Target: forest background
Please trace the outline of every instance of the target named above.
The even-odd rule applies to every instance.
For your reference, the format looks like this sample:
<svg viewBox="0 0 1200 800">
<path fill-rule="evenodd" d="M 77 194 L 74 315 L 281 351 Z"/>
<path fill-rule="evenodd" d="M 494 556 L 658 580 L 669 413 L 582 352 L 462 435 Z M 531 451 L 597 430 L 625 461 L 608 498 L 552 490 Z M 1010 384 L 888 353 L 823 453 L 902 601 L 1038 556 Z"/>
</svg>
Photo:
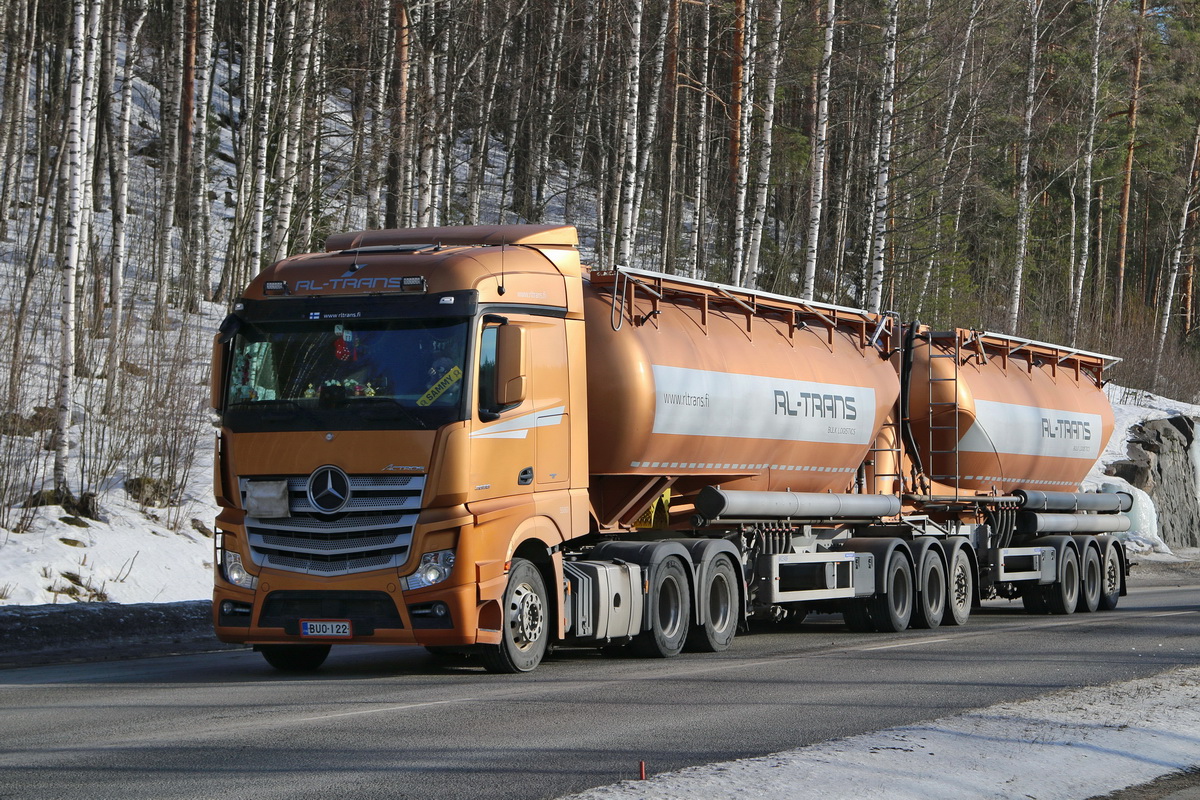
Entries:
<svg viewBox="0 0 1200 800">
<path fill-rule="evenodd" d="M 98 516 L 105 493 L 122 488 L 174 528 L 184 522 L 179 497 L 205 447 L 208 343 L 222 314 L 248 279 L 277 258 L 319 248 L 332 232 L 361 228 L 532 222 L 578 225 L 588 264 L 639 266 L 917 318 L 929 324 L 1000 331 L 1120 355 L 1119 382 L 1193 401 L 1200 393 L 1200 341 L 1195 279 L 1200 137 L 1200 3 L 1138 0 L 63 0 L 0 0 L 0 392 L 0 529 L 27 529 L 38 503 L 62 504 L 71 515 Z"/>
</svg>

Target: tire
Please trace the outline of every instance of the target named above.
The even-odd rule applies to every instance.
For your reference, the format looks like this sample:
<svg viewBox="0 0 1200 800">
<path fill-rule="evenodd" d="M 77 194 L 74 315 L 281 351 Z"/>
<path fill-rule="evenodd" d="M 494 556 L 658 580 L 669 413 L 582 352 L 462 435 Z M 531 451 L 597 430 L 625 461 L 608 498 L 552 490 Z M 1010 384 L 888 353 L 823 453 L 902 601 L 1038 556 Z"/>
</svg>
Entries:
<svg viewBox="0 0 1200 800">
<path fill-rule="evenodd" d="M 282 644 L 284 645 L 261 645 L 258 649 L 268 663 L 276 669 L 285 672 L 312 672 L 318 669 L 326 659 L 331 649 L 331 645 L 306 644 L 302 645 Z"/>
<path fill-rule="evenodd" d="M 1080 592 L 1076 611 L 1088 613 L 1098 610 L 1103 573 L 1100 555 L 1095 547 L 1088 546 L 1084 548 L 1080 574 Z"/>
<path fill-rule="evenodd" d="M 845 602 L 842 608 L 842 613 L 845 624 L 852 632 L 861 633 L 867 633 L 875 630 L 868 608 L 868 600 L 856 599 Z"/>
<path fill-rule="evenodd" d="M 693 624 L 688 634 L 686 646 L 689 650 L 701 652 L 722 652 L 730 647 L 736 634 L 738 622 L 738 592 L 735 569 L 726 555 L 717 555 L 711 562 L 705 578 L 705 586 L 701 588 L 704 600 L 705 620 L 703 624 Z"/>
<path fill-rule="evenodd" d="M 1062 562 L 1059 568 L 1060 580 L 1044 588 L 1046 595 L 1047 606 L 1050 613 L 1057 615 L 1068 615 L 1075 612 L 1079 599 L 1081 582 L 1079 560 L 1075 550 L 1070 548 L 1065 548 L 1062 552 Z"/>
<path fill-rule="evenodd" d="M 961 626 L 967 624 L 972 608 L 974 593 L 975 574 L 970 559 L 964 549 L 960 547 L 954 550 L 950 558 L 946 591 L 947 589 L 946 611 L 942 623 L 949 626 Z"/>
<path fill-rule="evenodd" d="M 503 597 L 501 642 L 497 645 L 485 645 L 481 651 L 485 668 L 491 673 L 512 674 L 532 671 L 540 664 L 546 652 L 549 636 L 549 605 L 543 578 L 535 566 L 527 560 L 514 558 L 511 565 L 508 583 Z"/>
<path fill-rule="evenodd" d="M 869 602 L 871 619 L 875 629 L 882 632 L 899 632 L 907 629 L 912 618 L 914 602 L 914 587 L 912 567 L 902 551 L 896 548 L 889 556 L 884 577 L 884 592 L 878 594 Z"/>
<path fill-rule="evenodd" d="M 1121 579 L 1121 561 L 1118 551 L 1118 546 L 1112 541 L 1108 541 L 1106 545 L 1102 563 L 1101 583 L 1098 604 L 1098 610 L 1112 610 L 1116 608 L 1120 599 Z"/>
<path fill-rule="evenodd" d="M 639 655 L 658 658 L 674 657 L 681 652 L 688 637 L 691 614 L 691 597 L 685 568 L 677 558 L 669 557 L 660 562 L 653 570 L 647 604 L 650 614 L 650 627 L 635 638 L 632 646 Z"/>
<path fill-rule="evenodd" d="M 938 551 L 931 547 L 923 555 L 920 568 L 917 574 L 917 583 L 916 602 L 913 609 L 911 624 L 913 628 L 932 629 L 939 627 L 945 614 L 947 594 L 946 568 Z"/>
</svg>

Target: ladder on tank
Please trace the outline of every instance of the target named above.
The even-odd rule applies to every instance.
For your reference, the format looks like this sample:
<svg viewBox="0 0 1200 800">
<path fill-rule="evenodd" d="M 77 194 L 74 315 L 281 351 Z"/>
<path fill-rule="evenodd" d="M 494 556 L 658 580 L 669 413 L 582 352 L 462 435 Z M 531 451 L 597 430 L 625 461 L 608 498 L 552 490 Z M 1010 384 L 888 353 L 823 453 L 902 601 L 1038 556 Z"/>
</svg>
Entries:
<svg viewBox="0 0 1200 800">
<path fill-rule="evenodd" d="M 902 458 L 900 441 L 901 431 L 899 422 L 900 416 L 900 402 L 898 398 L 896 406 L 889 420 L 882 425 L 869 451 L 871 483 L 860 487 L 860 491 L 866 493 L 876 493 L 881 491 L 878 486 L 879 479 L 893 479 L 896 485 L 895 492 L 903 494 L 905 481 L 902 469 Z M 893 465 L 890 471 L 879 471 L 879 454 L 887 454 Z M 891 440 L 892 446 L 879 446 L 882 442 Z"/>
<path fill-rule="evenodd" d="M 958 444 L 959 436 L 960 408 L 958 401 L 959 368 L 961 361 L 961 333 L 957 331 L 940 332 L 928 331 L 928 383 L 929 411 L 928 452 L 929 456 L 928 475 L 930 480 L 953 488 L 956 502 L 960 495 L 960 468 Z M 939 377 L 934 365 L 950 360 L 952 366 L 948 376 Z M 943 387 L 950 383 L 950 400 L 936 400 L 936 390 Z M 942 434 L 942 444 L 949 443 L 948 447 L 939 447 L 939 434 Z M 948 424 L 942 422 L 947 416 L 952 421 Z M 944 344 L 942 348 L 934 346 L 940 341 Z M 934 465 L 940 465 L 942 470 L 938 470 Z"/>
</svg>

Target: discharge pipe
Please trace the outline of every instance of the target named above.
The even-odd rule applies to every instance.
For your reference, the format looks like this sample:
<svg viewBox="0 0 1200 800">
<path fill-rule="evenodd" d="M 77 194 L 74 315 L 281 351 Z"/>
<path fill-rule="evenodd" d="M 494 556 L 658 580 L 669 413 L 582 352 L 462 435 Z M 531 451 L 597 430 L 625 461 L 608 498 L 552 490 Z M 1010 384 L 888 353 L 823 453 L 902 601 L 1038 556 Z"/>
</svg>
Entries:
<svg viewBox="0 0 1200 800">
<path fill-rule="evenodd" d="M 1132 496 L 1127 492 L 1101 493 L 1046 492 L 1034 490 L 1016 490 L 1012 494 L 1020 499 L 1020 507 L 1026 511 L 1074 512 L 1087 511 L 1106 513 L 1124 512 L 1130 510 L 1133 500 Z"/>
<path fill-rule="evenodd" d="M 1129 517 L 1119 514 L 1064 514 L 1020 512 L 1018 522 L 1018 529 L 1024 533 L 1103 533 L 1128 531 L 1132 525 Z"/>
<path fill-rule="evenodd" d="M 810 493 L 723 490 L 710 486 L 701 490 L 695 501 L 696 510 L 707 520 L 727 519 L 820 519 L 846 517 L 851 518 L 871 518 L 897 515 L 901 510 L 900 498 L 889 495 Z"/>
</svg>

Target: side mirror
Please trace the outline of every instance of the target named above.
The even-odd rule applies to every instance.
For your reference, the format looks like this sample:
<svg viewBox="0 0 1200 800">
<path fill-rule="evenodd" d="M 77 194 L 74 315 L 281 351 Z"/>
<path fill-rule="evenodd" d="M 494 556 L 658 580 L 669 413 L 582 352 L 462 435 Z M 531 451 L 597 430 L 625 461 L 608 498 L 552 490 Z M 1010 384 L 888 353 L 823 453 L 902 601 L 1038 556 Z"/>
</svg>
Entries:
<svg viewBox="0 0 1200 800">
<path fill-rule="evenodd" d="M 230 348 L 228 340 L 222 341 L 222 337 L 218 334 L 214 339 L 212 353 L 211 392 L 211 407 L 215 410 L 220 411 L 224 403 L 225 391 L 226 361 Z"/>
<path fill-rule="evenodd" d="M 526 330 L 519 325 L 503 324 L 497 330 L 496 381 L 495 395 L 497 407 L 501 409 L 522 403 L 526 397 L 528 380 L 525 367 L 527 347 Z"/>
</svg>

